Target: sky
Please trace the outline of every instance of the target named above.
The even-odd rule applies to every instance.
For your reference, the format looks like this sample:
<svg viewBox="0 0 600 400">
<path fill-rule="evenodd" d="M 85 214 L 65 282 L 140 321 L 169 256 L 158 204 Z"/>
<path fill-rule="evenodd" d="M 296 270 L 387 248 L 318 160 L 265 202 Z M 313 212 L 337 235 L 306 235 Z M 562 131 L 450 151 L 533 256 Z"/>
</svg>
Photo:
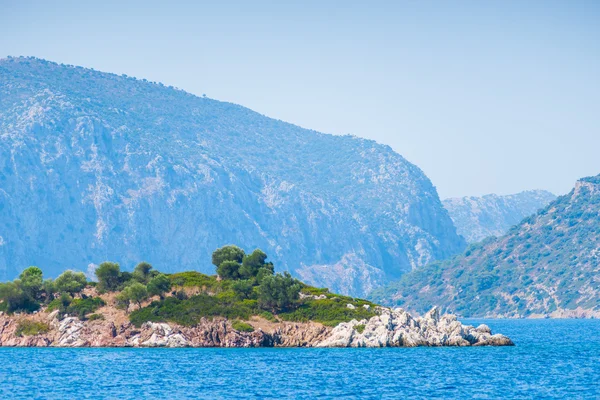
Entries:
<svg viewBox="0 0 600 400">
<path fill-rule="evenodd" d="M 240 104 L 268 116 L 326 133 L 356 135 L 386 144 L 422 169 L 437 188 L 441 198 L 492 193 L 509 194 L 530 189 L 545 189 L 561 195 L 569 191 L 579 177 L 600 174 L 600 0 L 552 1 L 376 1 L 193 1 L 58 1 L 0 0 L 0 56 L 30 56 L 163 82 L 199 95 Z"/>
</svg>

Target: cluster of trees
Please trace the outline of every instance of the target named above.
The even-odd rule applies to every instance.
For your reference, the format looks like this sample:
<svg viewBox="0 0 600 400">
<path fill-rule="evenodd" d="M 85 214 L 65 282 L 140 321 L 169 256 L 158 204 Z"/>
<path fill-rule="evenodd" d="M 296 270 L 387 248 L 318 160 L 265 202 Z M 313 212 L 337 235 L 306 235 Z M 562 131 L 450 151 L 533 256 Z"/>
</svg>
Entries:
<svg viewBox="0 0 600 400">
<path fill-rule="evenodd" d="M 218 249 L 212 254 L 212 262 L 216 267 L 217 274 L 221 279 L 234 281 L 231 288 L 241 300 L 248 299 L 257 300 L 260 307 L 271 311 L 284 310 L 295 304 L 299 297 L 299 293 L 302 287 L 301 283 L 295 279 L 287 272 L 283 274 L 275 274 L 273 263 L 266 262 L 267 256 L 260 248 L 247 255 L 240 247 L 229 245 Z"/>
<path fill-rule="evenodd" d="M 43 273 L 40 268 L 33 266 L 24 270 L 17 279 L 12 282 L 0 283 L 0 311 L 11 312 L 35 312 L 43 305 L 49 305 L 54 301 L 54 306 L 63 311 L 69 310 L 73 302 L 73 298 L 87 286 L 97 284 L 88 281 L 84 273 L 67 270 L 55 279 L 43 279 Z M 117 297 L 117 305 L 126 308 L 132 303 L 139 304 L 151 296 L 162 296 L 171 289 L 171 282 L 169 277 L 153 269 L 151 265 L 146 262 L 139 263 L 132 273 L 120 270 L 119 264 L 111 262 L 103 262 L 96 270 L 98 292 L 121 292 Z"/>
<path fill-rule="evenodd" d="M 19 278 L 11 282 L 0 283 L 0 310 L 8 312 L 33 312 L 39 309 L 42 304 L 48 304 L 58 295 L 66 297 L 71 297 L 77 293 L 81 292 L 87 284 L 87 280 L 85 274 L 68 270 L 54 280 L 50 279 L 43 280 L 43 271 L 37 267 L 33 266 L 26 269 L 20 274 Z"/>
<path fill-rule="evenodd" d="M 103 304 L 96 298 L 85 301 L 87 297 L 82 294 L 78 300 L 73 298 L 88 285 L 95 285 L 99 293 L 119 292 L 115 297 L 117 307 L 127 310 L 132 303 L 140 306 L 146 300 L 153 296 L 159 296 L 161 300 L 171 290 L 172 282 L 170 277 L 156 270 L 147 262 L 140 262 L 132 272 L 122 271 L 118 263 L 110 262 L 102 262 L 95 271 L 97 282 L 88 282 L 84 273 L 67 270 L 55 279 L 44 279 L 41 269 L 29 266 L 14 282 L 0 283 L 0 310 L 10 312 L 32 312 L 37 310 L 44 304 L 65 313 L 85 314 Z M 267 261 L 267 255 L 258 248 L 248 255 L 238 246 L 229 245 L 218 249 L 212 254 L 212 261 L 220 278 L 230 294 L 237 301 L 251 300 L 262 309 L 272 311 L 284 311 L 297 304 L 302 284 L 288 273 L 275 274 L 273 264 Z"/>
<path fill-rule="evenodd" d="M 151 296 L 158 296 L 162 299 L 164 295 L 171 289 L 171 280 L 165 275 L 156 270 L 147 262 L 142 262 L 137 265 L 132 273 L 120 270 L 119 264 L 110 262 L 104 262 L 96 269 L 95 273 L 98 280 L 97 288 L 101 292 L 108 292 L 121 291 L 116 297 L 117 306 L 123 309 L 127 309 L 132 302 L 141 307 L 141 302 L 145 301 Z"/>
</svg>

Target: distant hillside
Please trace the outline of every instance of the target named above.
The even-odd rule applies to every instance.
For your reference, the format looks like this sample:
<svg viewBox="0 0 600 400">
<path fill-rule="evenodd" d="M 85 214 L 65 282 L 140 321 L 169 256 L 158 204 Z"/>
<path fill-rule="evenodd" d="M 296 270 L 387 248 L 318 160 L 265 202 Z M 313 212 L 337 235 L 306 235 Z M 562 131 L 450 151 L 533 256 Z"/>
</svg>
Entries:
<svg viewBox="0 0 600 400">
<path fill-rule="evenodd" d="M 445 310 L 454 312 L 462 316 L 524 316 L 547 315 L 555 317 L 572 316 L 600 316 L 600 175 L 579 180 L 570 194 L 559 197 L 535 215 L 524 220 L 503 237 L 490 239 L 479 244 L 471 245 L 464 254 L 446 262 L 434 263 L 406 275 L 398 282 L 376 292 L 373 297 L 379 301 L 405 306 L 406 308 L 423 312 L 432 304 L 441 305 Z"/>
<path fill-rule="evenodd" d="M 259 247 L 270 254 L 275 264 L 314 285 L 330 284 L 342 293 L 360 295 L 414 268 L 461 252 L 466 245 L 457 233 L 430 180 L 420 170 L 389 147 L 356 137 L 326 135 L 272 119 L 237 105 L 194 96 L 183 91 L 142 80 L 28 58 L 1 59 L 0 65 L 0 280 L 13 278 L 28 265 L 42 265 L 51 277 L 66 268 L 84 270 L 95 260 L 112 259 L 128 270 L 140 259 L 145 259 L 166 273 L 186 270 L 211 271 L 208 261 L 212 249 L 233 242 L 247 249 Z"/>
<path fill-rule="evenodd" d="M 524 218 L 535 213 L 555 199 L 555 195 L 547 191 L 541 190 L 532 190 L 510 195 L 502 196 L 491 194 L 480 197 L 449 198 L 443 201 L 443 205 L 448 211 L 459 233 L 470 243 L 477 242 L 491 236 L 502 236 L 513 226 L 517 224 Z"/>
</svg>

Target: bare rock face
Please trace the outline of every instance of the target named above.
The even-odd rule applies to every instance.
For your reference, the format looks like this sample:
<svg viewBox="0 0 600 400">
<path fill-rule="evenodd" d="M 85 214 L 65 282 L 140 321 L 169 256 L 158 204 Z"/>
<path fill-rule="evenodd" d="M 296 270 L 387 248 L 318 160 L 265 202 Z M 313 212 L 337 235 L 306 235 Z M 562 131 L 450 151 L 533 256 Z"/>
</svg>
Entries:
<svg viewBox="0 0 600 400">
<path fill-rule="evenodd" d="M 368 320 L 357 321 L 353 320 L 349 322 L 340 324 L 334 328 L 328 338 L 316 344 L 317 347 L 406 347 L 429 346 L 474 346 L 491 345 L 498 346 L 513 345 L 512 341 L 505 336 L 497 334 L 493 336 L 488 326 L 482 325 L 477 328 L 467 325 L 462 325 L 454 316 L 448 315 L 440 316 L 438 309 L 434 308 L 424 316 L 415 319 L 404 310 L 398 308 L 393 310 L 383 309 L 381 314 Z"/>
<path fill-rule="evenodd" d="M 542 190 L 530 190 L 511 195 L 502 195 L 491 194 L 478 197 L 448 198 L 442 202 L 456 226 L 457 232 L 465 238 L 468 243 L 475 243 L 492 236 L 501 236 L 507 233 L 510 228 L 520 222 L 523 218 L 536 213 L 539 209 L 543 208 L 556 198 L 555 194 Z"/>
<path fill-rule="evenodd" d="M 85 271 L 90 264 L 110 259 L 129 269 L 142 259 L 164 272 L 195 269 L 212 273 L 211 264 L 198 264 L 198 260 L 209 260 L 213 249 L 233 242 L 247 249 L 261 247 L 279 269 L 307 277 L 307 283 L 335 288 L 340 293 L 362 296 L 385 282 L 426 263 L 458 253 L 466 246 L 441 203 L 435 188 L 422 171 L 387 146 L 355 137 L 326 135 L 262 116 L 241 106 L 197 97 L 179 90 L 125 77 L 33 59 L 0 59 L 0 259 L 0 280 L 14 279 L 26 266 L 39 265 L 52 276 L 61 272 L 66 265 Z"/>
</svg>

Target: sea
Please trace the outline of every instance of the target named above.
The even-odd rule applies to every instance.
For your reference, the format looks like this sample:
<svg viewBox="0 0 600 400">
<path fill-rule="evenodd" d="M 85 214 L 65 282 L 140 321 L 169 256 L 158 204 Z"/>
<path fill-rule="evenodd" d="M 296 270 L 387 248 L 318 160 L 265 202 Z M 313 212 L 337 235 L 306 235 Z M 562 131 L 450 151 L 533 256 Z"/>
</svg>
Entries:
<svg viewBox="0 0 600 400">
<path fill-rule="evenodd" d="M 471 324 L 487 323 L 494 332 L 508 335 L 516 343 L 514 347 L 338 349 L 261 348 L 257 349 L 146 349 L 122 348 L 116 349 L 0 348 L 0 399 L 276 399 L 283 398 L 306 399 L 471 399 L 600 399 L 600 320 L 466 320 Z"/>
</svg>

